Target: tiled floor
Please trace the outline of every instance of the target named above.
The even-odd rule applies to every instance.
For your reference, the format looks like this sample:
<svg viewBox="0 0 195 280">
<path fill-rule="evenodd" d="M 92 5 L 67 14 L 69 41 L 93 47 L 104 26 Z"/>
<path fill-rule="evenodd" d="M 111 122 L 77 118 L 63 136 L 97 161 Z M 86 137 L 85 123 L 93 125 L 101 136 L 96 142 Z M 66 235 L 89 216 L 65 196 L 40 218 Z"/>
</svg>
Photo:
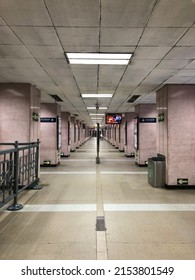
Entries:
<svg viewBox="0 0 195 280">
<path fill-rule="evenodd" d="M 100 164 L 96 164 L 95 157 L 96 139 L 92 138 L 82 146 L 68 158 L 63 158 L 60 165 L 55 168 L 41 168 L 41 183 L 43 188 L 37 191 L 33 190 L 24 191 L 19 198 L 19 202 L 24 204 L 23 210 L 16 212 L 7 212 L 3 207 L 0 211 L 0 259 L 91 259 L 195 259 L 195 190 L 170 190 L 151 187 L 147 182 L 147 169 L 136 166 L 132 158 L 127 158 L 120 152 L 105 141 L 101 141 Z M 105 217 L 106 231 L 96 231 L 96 217 Z"/>
</svg>

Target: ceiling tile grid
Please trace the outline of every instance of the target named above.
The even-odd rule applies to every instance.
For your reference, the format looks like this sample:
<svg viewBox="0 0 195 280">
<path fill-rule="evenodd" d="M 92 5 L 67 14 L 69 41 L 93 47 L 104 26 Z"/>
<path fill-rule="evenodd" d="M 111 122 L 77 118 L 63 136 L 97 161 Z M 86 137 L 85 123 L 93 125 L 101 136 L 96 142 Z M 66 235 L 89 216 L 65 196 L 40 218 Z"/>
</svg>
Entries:
<svg viewBox="0 0 195 280">
<path fill-rule="evenodd" d="M 41 102 L 54 102 L 49 94 L 58 94 L 62 99 L 61 106 L 62 110 L 69 110 L 71 114 L 77 114 L 80 119 L 90 123 L 88 106 L 93 106 L 97 103 L 102 106 L 108 106 L 107 112 L 133 112 L 136 104 L 143 103 L 155 103 L 155 90 L 167 83 L 187 84 L 191 83 L 195 85 L 195 1 L 189 0 L 84 0 L 13 0 L 0 0 L 0 82 L 27 82 L 31 83 L 41 90 Z M 65 52 L 133 53 L 132 58 L 127 66 L 89 65 L 72 65 L 68 63 Z M 106 98 L 82 99 L 81 93 L 114 93 L 113 99 Z M 142 95 L 134 104 L 127 103 L 128 98 L 135 94 Z"/>
</svg>

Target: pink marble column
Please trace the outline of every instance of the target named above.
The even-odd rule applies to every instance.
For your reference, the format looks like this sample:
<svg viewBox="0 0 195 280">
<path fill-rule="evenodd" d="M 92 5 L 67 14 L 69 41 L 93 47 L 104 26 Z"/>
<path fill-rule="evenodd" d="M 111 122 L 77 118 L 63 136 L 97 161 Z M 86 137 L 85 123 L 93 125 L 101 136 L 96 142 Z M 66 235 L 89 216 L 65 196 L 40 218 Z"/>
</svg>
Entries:
<svg viewBox="0 0 195 280">
<path fill-rule="evenodd" d="M 40 121 L 39 123 L 40 115 L 40 91 L 30 84 L 8 83 L 0 84 L 0 142 L 10 142 L 12 143 L 16 141 L 21 142 L 33 142 L 40 138 Z"/>
<path fill-rule="evenodd" d="M 68 112 L 61 112 L 62 126 L 62 140 L 61 155 L 66 157 L 70 155 L 70 144 L 71 140 L 70 135 L 70 113 Z"/>
<path fill-rule="evenodd" d="M 117 124 L 115 128 L 115 148 L 117 148 L 118 150 L 119 146 L 119 124 Z"/>
<path fill-rule="evenodd" d="M 70 116 L 72 117 L 70 118 L 71 124 L 71 141 L 70 146 L 71 144 L 70 148 L 70 151 L 73 152 L 76 150 L 76 122 L 75 117 Z"/>
<path fill-rule="evenodd" d="M 60 134 L 59 136 L 59 140 L 57 136 L 58 124 L 57 118 L 60 122 L 61 120 L 61 110 L 59 105 L 57 104 L 48 103 L 45 103 L 41 104 L 41 144 L 40 149 L 41 165 L 42 165 L 47 161 L 51 163 L 48 165 L 56 165 L 60 163 L 60 157 L 61 151 L 60 142 Z M 49 119 L 53 119 L 53 121 L 49 121 L 47 122 L 43 121 Z M 59 124 L 59 126 L 59 131 L 61 128 Z"/>
<path fill-rule="evenodd" d="M 177 85 L 166 85 L 157 92 L 157 110 L 158 114 L 157 137 L 157 153 L 163 154 L 166 159 L 166 185 L 171 187 L 172 186 L 182 187 L 195 186 L 195 174 L 194 170 L 195 162 L 195 91 L 195 85 Z"/>
<path fill-rule="evenodd" d="M 136 116 L 134 112 L 129 112 L 131 113 L 126 113 L 125 118 L 124 132 L 125 134 L 124 138 L 125 144 L 124 150 L 125 152 L 125 156 L 131 156 L 133 155 L 135 151 L 134 146 L 134 120 L 135 116 Z"/>
<path fill-rule="evenodd" d="M 145 119 L 149 119 L 156 118 L 156 104 L 140 104 L 135 107 L 135 112 L 139 118 L 139 132 L 138 130 L 139 145 L 138 150 L 135 151 L 135 161 L 139 166 L 145 165 L 149 158 L 156 156 L 156 123 L 145 121 L 146 122 L 141 122 L 140 118 Z"/>
<path fill-rule="evenodd" d="M 120 138 L 119 145 L 119 151 L 122 152 L 123 152 L 125 147 L 124 142 L 124 137 L 125 133 L 124 129 L 125 121 L 125 117 L 123 117 L 122 120 L 122 122 L 119 126 L 119 133 L 120 137 L 118 138 Z"/>
<path fill-rule="evenodd" d="M 76 148 L 79 148 L 80 144 L 81 131 L 80 128 L 80 121 L 78 120 L 76 120 Z"/>
<path fill-rule="evenodd" d="M 114 147 L 115 143 L 115 129 L 114 125 L 111 125 L 111 143 Z"/>
</svg>

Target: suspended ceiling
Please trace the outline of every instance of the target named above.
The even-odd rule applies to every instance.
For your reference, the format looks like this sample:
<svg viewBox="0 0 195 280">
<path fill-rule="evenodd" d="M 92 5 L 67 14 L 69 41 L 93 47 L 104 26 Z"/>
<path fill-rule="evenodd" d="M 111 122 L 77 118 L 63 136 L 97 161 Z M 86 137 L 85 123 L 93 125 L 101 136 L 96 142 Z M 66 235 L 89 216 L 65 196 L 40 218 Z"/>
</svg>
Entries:
<svg viewBox="0 0 195 280">
<path fill-rule="evenodd" d="M 135 105 L 142 103 L 156 103 L 156 90 L 166 84 L 195 84 L 195 0 L 0 0 L 0 83 L 31 83 L 41 90 L 41 102 L 55 102 L 51 95 L 57 95 L 64 101 L 59 103 L 63 111 L 68 111 L 72 114 L 77 114 L 79 119 L 87 123 L 92 123 L 89 114 L 94 110 L 87 110 L 87 106 L 94 106 L 98 102 L 99 106 L 108 106 L 107 112 L 118 112 L 122 113 L 134 111 Z M 65 56 L 65 52 L 134 53 L 129 65 L 69 65 Z M 113 98 L 93 99 L 81 99 L 81 93 L 114 93 Z M 132 95 L 141 95 L 133 104 L 127 102 Z"/>
</svg>

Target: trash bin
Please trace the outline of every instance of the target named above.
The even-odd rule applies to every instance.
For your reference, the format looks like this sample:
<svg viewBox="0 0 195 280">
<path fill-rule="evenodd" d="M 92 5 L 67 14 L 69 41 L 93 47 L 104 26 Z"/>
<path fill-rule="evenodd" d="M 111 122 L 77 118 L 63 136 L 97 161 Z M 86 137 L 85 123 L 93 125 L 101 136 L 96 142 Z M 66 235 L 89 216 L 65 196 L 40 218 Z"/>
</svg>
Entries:
<svg viewBox="0 0 195 280">
<path fill-rule="evenodd" d="M 166 158 L 158 156 L 160 157 L 153 157 L 148 159 L 148 183 L 152 185 L 154 187 L 164 187 L 165 185 L 165 159 Z"/>
</svg>

